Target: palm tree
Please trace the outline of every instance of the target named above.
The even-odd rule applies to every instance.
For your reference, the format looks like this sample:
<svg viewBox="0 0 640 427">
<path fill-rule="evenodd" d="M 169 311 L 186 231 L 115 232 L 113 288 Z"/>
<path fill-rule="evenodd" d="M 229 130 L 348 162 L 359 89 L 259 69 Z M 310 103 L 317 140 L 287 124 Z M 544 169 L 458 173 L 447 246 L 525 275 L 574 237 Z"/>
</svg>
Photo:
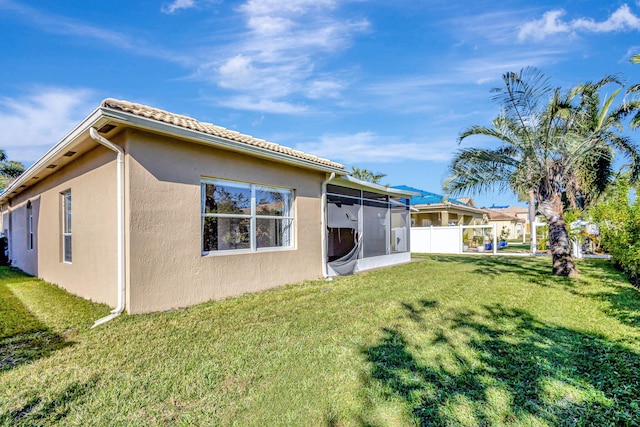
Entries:
<svg viewBox="0 0 640 427">
<path fill-rule="evenodd" d="M 15 161 L 7 160 L 6 152 L 0 148 L 0 191 L 3 190 L 8 186 L 25 170 L 24 165 L 20 162 Z"/>
<path fill-rule="evenodd" d="M 380 183 L 378 182 L 387 175 L 377 172 L 373 172 L 363 168 L 358 168 L 352 165 L 352 172 L 349 174 L 360 180 L 369 182 L 374 183 Z"/>
<path fill-rule="evenodd" d="M 0 175 L 7 177 L 14 180 L 23 173 L 25 169 L 23 164 L 21 162 L 10 160 L 0 162 Z"/>
<path fill-rule="evenodd" d="M 574 144 L 572 151 L 574 175 L 572 180 L 568 182 L 566 195 L 571 208 L 584 209 L 598 202 L 615 177 L 613 162 L 616 151 L 630 158 L 629 170 L 630 180 L 635 183 L 640 177 L 640 156 L 636 147 L 629 138 L 620 134 L 623 129 L 623 120 L 639 107 L 633 103 L 624 102 L 616 108 L 612 107 L 615 99 L 622 89 L 622 83 L 614 76 L 607 76 L 595 83 L 588 82 L 572 89 L 579 100 L 575 114 L 575 123 L 568 141 Z M 602 103 L 600 99 L 600 90 L 611 83 L 618 86 Z"/>
<path fill-rule="evenodd" d="M 640 99 L 638 96 L 640 93 L 640 84 L 635 84 L 630 87 L 627 91 L 626 95 L 632 97 L 631 101 L 625 103 L 629 112 L 635 112 L 634 116 L 631 120 L 630 125 L 632 129 L 637 129 L 640 125 Z M 630 58 L 630 62 L 636 64 L 640 64 L 640 54 L 636 54 Z"/>
<path fill-rule="evenodd" d="M 576 276 L 577 269 L 570 252 L 569 238 L 563 215 L 566 200 L 574 204 L 582 192 L 605 187 L 611 175 L 611 161 L 614 148 L 628 155 L 637 171 L 640 157 L 634 146 L 615 132 L 628 110 L 608 113 L 613 98 L 609 97 L 602 110 L 598 109 L 597 91 L 606 84 L 616 82 L 609 76 L 597 83 L 582 85 L 566 92 L 550 87 L 548 78 L 539 70 L 528 67 L 517 73 L 511 72 L 503 75 L 504 87 L 494 89 L 494 100 L 502 106 L 502 112 L 492 123 L 492 127 L 473 126 L 460 133 L 459 142 L 472 135 L 484 135 L 500 141 L 502 146 L 494 149 L 482 148 L 465 148 L 457 152 L 450 166 L 450 175 L 445 184 L 445 189 L 452 194 L 467 192 L 480 192 L 491 189 L 510 190 L 520 195 L 527 195 L 530 200 L 530 211 L 533 204 L 548 221 L 553 262 L 553 274 L 564 276 Z"/>
</svg>

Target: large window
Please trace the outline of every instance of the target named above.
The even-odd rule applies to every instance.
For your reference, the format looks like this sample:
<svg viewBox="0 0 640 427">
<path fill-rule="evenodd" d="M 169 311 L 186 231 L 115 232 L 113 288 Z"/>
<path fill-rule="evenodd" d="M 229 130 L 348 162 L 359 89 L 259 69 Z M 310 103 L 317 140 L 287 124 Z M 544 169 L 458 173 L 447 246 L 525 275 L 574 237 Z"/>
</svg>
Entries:
<svg viewBox="0 0 640 427">
<path fill-rule="evenodd" d="M 253 251 L 272 248 L 289 248 L 293 246 L 293 190 L 230 181 L 216 180 L 203 180 L 201 185 L 202 189 L 202 254 L 214 253 L 222 251 Z"/>
<path fill-rule="evenodd" d="M 71 191 L 69 190 L 61 193 L 62 199 L 62 242 L 63 262 L 72 263 L 72 218 Z"/>
<path fill-rule="evenodd" d="M 31 251 L 34 247 L 34 243 L 33 220 L 33 214 L 32 205 L 31 201 L 28 201 L 26 206 L 27 220 L 27 249 Z"/>
</svg>

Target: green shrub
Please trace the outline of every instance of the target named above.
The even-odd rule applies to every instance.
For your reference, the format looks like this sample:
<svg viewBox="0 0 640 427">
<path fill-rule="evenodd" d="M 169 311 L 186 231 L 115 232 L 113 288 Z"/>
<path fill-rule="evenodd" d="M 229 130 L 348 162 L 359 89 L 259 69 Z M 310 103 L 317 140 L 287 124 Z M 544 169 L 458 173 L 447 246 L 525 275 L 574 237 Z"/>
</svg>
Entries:
<svg viewBox="0 0 640 427">
<path fill-rule="evenodd" d="M 543 251 L 548 249 L 548 238 L 546 237 L 541 237 L 536 240 L 537 249 Z"/>
<path fill-rule="evenodd" d="M 640 287 L 640 201 L 637 197 L 632 204 L 629 200 L 629 184 L 626 179 L 621 178 L 616 181 L 610 197 L 606 201 L 591 209 L 591 213 L 599 225 L 602 248 L 609 252 L 617 266 L 627 275 L 629 279 L 636 287 Z"/>
</svg>

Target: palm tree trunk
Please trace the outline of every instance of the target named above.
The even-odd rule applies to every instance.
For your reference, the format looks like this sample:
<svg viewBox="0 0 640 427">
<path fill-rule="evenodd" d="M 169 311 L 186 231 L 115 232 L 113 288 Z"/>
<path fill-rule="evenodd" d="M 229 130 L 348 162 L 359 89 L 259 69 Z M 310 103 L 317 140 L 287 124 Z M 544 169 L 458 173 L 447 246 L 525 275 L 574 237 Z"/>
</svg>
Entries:
<svg viewBox="0 0 640 427">
<path fill-rule="evenodd" d="M 563 216 L 563 206 L 560 198 L 557 194 L 548 199 L 540 201 L 539 206 L 539 211 L 546 217 L 549 228 L 549 240 L 552 253 L 553 266 L 552 269 L 555 276 L 576 277 L 578 273 L 577 267 L 572 257 L 568 233 Z"/>
</svg>

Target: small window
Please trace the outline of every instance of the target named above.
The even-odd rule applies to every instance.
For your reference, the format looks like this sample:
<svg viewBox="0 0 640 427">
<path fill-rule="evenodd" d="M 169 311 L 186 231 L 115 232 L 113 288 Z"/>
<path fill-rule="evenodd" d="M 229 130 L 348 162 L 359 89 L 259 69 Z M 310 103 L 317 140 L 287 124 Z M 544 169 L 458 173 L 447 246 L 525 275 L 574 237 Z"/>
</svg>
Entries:
<svg viewBox="0 0 640 427">
<path fill-rule="evenodd" d="M 271 248 L 289 248 L 293 246 L 293 190 L 237 182 L 218 180 L 202 180 L 202 254 L 237 250 L 252 251 Z"/>
<path fill-rule="evenodd" d="M 71 190 L 61 193 L 62 199 L 62 243 L 63 261 L 67 263 L 72 263 L 72 219 Z"/>
<path fill-rule="evenodd" d="M 26 206 L 27 218 L 27 250 L 34 250 L 34 235 L 33 218 L 33 214 L 32 205 L 31 201 L 28 201 Z"/>
</svg>

